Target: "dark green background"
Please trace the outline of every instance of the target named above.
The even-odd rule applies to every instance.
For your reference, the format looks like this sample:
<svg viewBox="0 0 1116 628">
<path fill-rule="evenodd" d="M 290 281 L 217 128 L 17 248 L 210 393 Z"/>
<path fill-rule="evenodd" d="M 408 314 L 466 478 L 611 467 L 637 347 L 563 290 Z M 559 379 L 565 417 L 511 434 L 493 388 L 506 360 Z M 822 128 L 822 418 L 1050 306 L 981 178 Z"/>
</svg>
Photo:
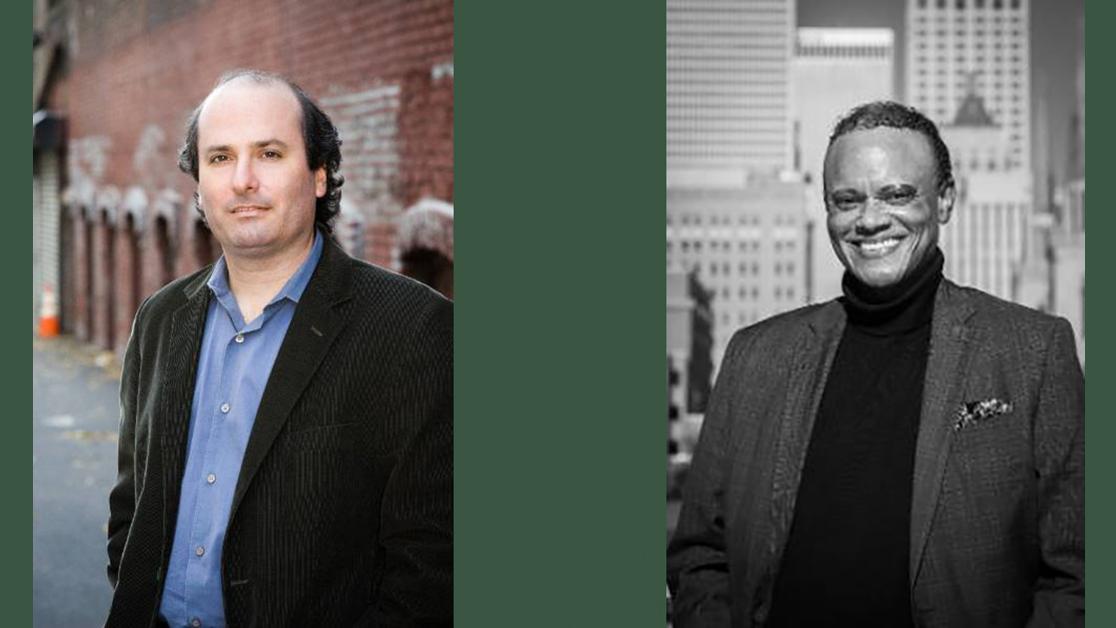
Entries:
<svg viewBox="0 0 1116 628">
<path fill-rule="evenodd" d="M 455 595 L 457 623 L 463 626 L 665 626 L 665 8 L 662 3 L 460 3 L 455 6 L 455 207 L 462 218 L 457 225 L 455 479 Z"/>
<path fill-rule="evenodd" d="M 25 153 L 32 138 L 27 126 L 26 91 L 32 85 L 32 2 L 0 5 L 0 75 L 6 96 L 0 98 L 0 189 L 3 193 L 4 230 L 8 235 L 0 245 L 0 280 L 10 289 L 5 308 L 0 306 L 0 398 L 7 400 L 0 408 L 0 494 L 4 502 L 0 524 L 0 535 L 9 550 L 6 559 L 0 562 L 0 604 L 5 609 L 0 616 L 0 625 L 32 626 L 32 587 L 31 498 L 32 460 L 31 334 L 34 322 L 28 320 L 25 300 L 32 255 L 32 155 Z"/>
<path fill-rule="evenodd" d="M 665 8 L 663 3 L 520 3 L 460 2 L 456 9 L 456 206 L 459 210 L 456 326 L 456 613 L 459 626 L 662 626 L 664 618 L 664 277 Z M 1114 249 L 1098 238 L 1109 232 L 1107 176 L 1115 132 L 1107 108 L 1116 104 L 1107 66 L 1116 52 L 1109 30 L 1116 24 L 1111 3 L 1089 0 L 1086 8 L 1091 74 L 1087 148 L 1094 240 L 1089 260 L 1094 275 L 1087 311 L 1089 338 L 1087 444 L 1089 626 L 1116 626 L 1114 531 L 1116 524 L 1115 456 L 1106 449 L 1116 440 L 1114 404 L 1104 396 L 1114 372 L 1108 321 L 1115 310 L 1107 277 Z M 26 311 L 23 306 L 3 309 L 7 336 L 3 353 L 4 438 L 0 439 L 0 487 L 9 505 L 1 524 L 6 540 L 3 625 L 31 625 L 30 546 L 30 397 Z M 0 265 L 11 287 L 26 286 L 31 228 L 30 159 L 12 146 L 26 136 L 26 110 L 16 106 L 17 84 L 30 85 L 31 2 L 4 6 L 0 34 L 9 97 L 1 100 L 0 128 L 9 150 L 1 151 L 0 181 L 6 192 L 10 236 L 0 248 Z"/>
<path fill-rule="evenodd" d="M 1116 500 L 1116 453 L 1111 449 L 1116 442 L 1116 402 L 1110 398 L 1116 366 L 1111 352 L 1114 348 L 1112 323 L 1116 309 L 1116 248 L 1106 242 L 1116 223 L 1109 208 L 1116 199 L 1109 182 L 1116 159 L 1112 152 L 1116 139 L 1116 127 L 1110 113 L 1116 105 L 1116 90 L 1111 69 L 1116 58 L 1116 43 L 1112 30 L 1116 23 L 1116 9 L 1110 1 L 1086 0 L 1086 52 L 1092 64 L 1087 63 L 1086 118 L 1086 178 L 1095 185 L 1087 194 L 1088 227 L 1094 233 L 1092 248 L 1087 250 L 1087 275 L 1094 278 L 1086 287 L 1086 332 L 1088 339 L 1086 374 L 1086 546 L 1087 620 L 1089 627 L 1116 626 Z"/>
<path fill-rule="evenodd" d="M 663 626 L 663 501 L 662 348 L 664 341 L 664 267 L 665 3 L 589 4 L 554 3 L 529 8 L 458 3 L 456 36 L 457 206 L 461 210 L 457 354 L 456 485 L 457 618 L 462 625 Z M 1116 626 L 1112 540 L 1116 509 L 1105 488 L 1116 462 L 1108 452 L 1116 422 L 1101 395 L 1112 370 L 1105 316 L 1113 311 L 1108 286 L 1095 280 L 1088 304 L 1090 396 L 1088 400 L 1088 560 L 1090 626 Z M 1103 187 L 1113 132 L 1104 112 L 1115 101 L 1106 75 L 1092 73 L 1088 147 L 1091 178 Z M 1087 6 L 1089 51 L 1095 67 L 1111 57 L 1112 6 L 1090 0 Z M 1107 232 L 1107 211 L 1090 214 L 1095 239 L 1090 262 L 1096 276 L 1113 253 L 1096 237 Z M 1105 207 L 1106 187 L 1093 189 L 1089 206 Z"/>
<path fill-rule="evenodd" d="M 458 225 L 455 399 L 455 612 L 460 626 L 665 626 L 665 239 L 665 5 L 660 3 L 551 2 L 519 3 L 459 2 L 455 10 L 455 207 L 463 218 Z"/>
</svg>

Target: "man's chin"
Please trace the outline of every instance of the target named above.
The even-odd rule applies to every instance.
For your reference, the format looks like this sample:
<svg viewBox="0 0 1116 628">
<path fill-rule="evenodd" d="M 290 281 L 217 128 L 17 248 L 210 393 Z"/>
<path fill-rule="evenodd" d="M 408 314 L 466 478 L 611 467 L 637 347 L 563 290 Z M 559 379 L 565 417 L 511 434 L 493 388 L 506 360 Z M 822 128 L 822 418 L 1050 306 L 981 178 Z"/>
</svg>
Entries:
<svg viewBox="0 0 1116 628">
<path fill-rule="evenodd" d="M 855 251 L 850 252 L 848 266 L 852 273 L 861 283 L 874 288 L 884 288 L 902 280 L 911 261 L 909 256 L 905 250 L 897 250 L 884 257 L 878 258 L 866 258 L 859 255 Z"/>
<path fill-rule="evenodd" d="M 862 283 L 873 288 L 883 288 L 894 284 L 900 281 L 903 275 L 902 270 L 891 265 L 884 267 L 882 265 L 879 267 L 861 267 L 853 269 L 853 275 Z"/>
</svg>

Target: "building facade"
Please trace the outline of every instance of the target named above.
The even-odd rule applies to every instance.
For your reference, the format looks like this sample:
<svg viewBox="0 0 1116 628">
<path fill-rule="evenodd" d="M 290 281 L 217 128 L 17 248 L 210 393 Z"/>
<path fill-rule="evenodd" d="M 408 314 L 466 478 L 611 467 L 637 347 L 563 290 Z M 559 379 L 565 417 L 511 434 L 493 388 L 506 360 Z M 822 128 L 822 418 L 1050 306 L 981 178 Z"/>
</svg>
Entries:
<svg viewBox="0 0 1116 628">
<path fill-rule="evenodd" d="M 801 181 L 774 181 L 761 179 L 739 188 L 668 188 L 667 241 L 667 267 L 694 273 L 712 296 L 713 363 L 717 369 L 729 341 L 736 330 L 773 315 L 805 304 L 807 280 L 806 249 L 808 245 L 805 184 Z"/>
<path fill-rule="evenodd" d="M 908 0 L 906 8 L 906 101 L 929 116 L 940 125 L 949 123 L 973 84 L 999 128 L 1002 143 L 1007 146 L 1010 165 L 1028 171 L 1031 167 L 1031 128 L 1029 34 L 1029 0 Z"/>
<path fill-rule="evenodd" d="M 223 73 L 236 68 L 256 68 L 283 74 L 300 84 L 334 120 L 342 140 L 343 202 L 334 233 L 351 254 L 398 269 L 397 225 L 402 214 L 425 197 L 453 203 L 453 5 L 451 0 L 422 0 L 404 3 L 310 2 L 247 0 L 242 2 L 63 0 L 38 0 L 35 13 L 36 204 L 37 266 L 36 295 L 52 288 L 60 297 L 63 329 L 107 349 L 122 350 L 138 303 L 165 283 L 213 261 L 221 252 L 193 207 L 194 181 L 177 169 L 176 159 L 188 116 Z M 64 131 L 57 146 L 39 142 L 41 120 L 61 120 Z"/>
<path fill-rule="evenodd" d="M 1058 222 L 1051 235 L 1049 257 L 1051 267 L 1050 276 L 1050 300 L 1052 312 L 1069 319 L 1074 328 L 1079 358 L 1084 363 L 1085 355 L 1085 179 L 1077 179 L 1064 184 L 1056 194 Z"/>
<path fill-rule="evenodd" d="M 941 126 L 942 137 L 950 151 L 957 190 L 957 198 L 950 222 L 942 230 L 940 244 L 946 259 L 945 275 L 959 283 L 975 287 L 1007 300 L 1018 300 L 1020 296 L 1019 283 L 1028 254 L 1031 235 L 1031 173 L 1016 163 L 1012 145 L 985 107 L 971 80 L 969 90 L 951 122 Z"/>
<path fill-rule="evenodd" d="M 795 169 L 802 173 L 809 188 L 808 213 L 811 223 L 811 248 L 809 292 L 808 298 L 812 303 L 839 297 L 843 266 L 831 252 L 822 189 L 822 169 L 829 136 L 840 117 L 856 106 L 870 101 L 894 99 L 894 32 L 889 29 L 865 28 L 798 28 L 796 48 L 792 64 L 793 119 L 795 131 Z"/>
<path fill-rule="evenodd" d="M 703 185 L 740 185 L 747 172 L 776 176 L 792 166 L 793 130 L 789 114 L 791 102 L 790 65 L 794 47 L 796 1 L 792 0 L 761 0 L 742 2 L 726 0 L 667 0 L 667 152 L 668 184 Z"/>
</svg>

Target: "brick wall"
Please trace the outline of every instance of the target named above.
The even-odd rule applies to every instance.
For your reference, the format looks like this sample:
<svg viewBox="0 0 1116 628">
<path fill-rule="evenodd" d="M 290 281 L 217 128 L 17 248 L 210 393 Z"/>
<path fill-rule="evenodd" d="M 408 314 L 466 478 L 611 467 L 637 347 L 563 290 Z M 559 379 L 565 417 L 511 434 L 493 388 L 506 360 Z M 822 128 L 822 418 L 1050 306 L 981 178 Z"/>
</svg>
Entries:
<svg viewBox="0 0 1116 628">
<path fill-rule="evenodd" d="M 67 52 L 64 69 L 46 89 L 46 106 L 68 118 L 64 201 L 71 207 L 74 250 L 71 287 L 62 296 L 70 329 L 119 351 L 127 339 L 137 291 L 143 297 L 165 281 L 163 254 L 178 276 L 199 267 L 194 196 L 194 181 L 175 167 L 186 117 L 224 71 L 243 66 L 289 75 L 320 103 L 341 131 L 345 206 L 363 231 L 364 258 L 392 267 L 396 219 L 404 209 L 426 195 L 453 203 L 453 4 L 446 0 L 308 2 L 249 0 L 238 1 L 103 1 L 59 2 L 52 15 L 51 41 Z M 83 265 L 92 258 L 94 307 L 85 307 Z M 92 242 L 85 242 L 84 217 L 94 220 Z M 158 236 L 157 217 L 166 219 L 166 239 Z M 127 220 L 122 205 L 131 200 L 133 218 Z M 114 308 L 100 301 L 111 297 Z"/>
</svg>

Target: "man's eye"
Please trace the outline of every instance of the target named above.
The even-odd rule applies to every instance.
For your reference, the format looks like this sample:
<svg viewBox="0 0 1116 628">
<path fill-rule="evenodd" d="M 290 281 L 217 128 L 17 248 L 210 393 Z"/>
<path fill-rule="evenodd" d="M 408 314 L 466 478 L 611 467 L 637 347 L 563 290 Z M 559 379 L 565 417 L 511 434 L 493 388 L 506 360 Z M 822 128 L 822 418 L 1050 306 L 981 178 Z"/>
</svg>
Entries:
<svg viewBox="0 0 1116 628">
<path fill-rule="evenodd" d="M 833 202 L 834 206 L 841 210 L 849 210 L 854 209 L 860 205 L 862 201 L 861 198 L 854 196 L 838 196 L 833 198 Z"/>
<path fill-rule="evenodd" d="M 263 152 L 263 156 L 268 159 L 279 159 L 282 155 L 278 151 L 272 150 L 268 150 Z"/>
<path fill-rule="evenodd" d="M 916 195 L 913 191 L 904 191 L 885 195 L 880 199 L 891 205 L 904 205 L 909 203 L 915 199 Z"/>
<path fill-rule="evenodd" d="M 208 162 L 212 164 L 223 162 L 228 160 L 228 155 L 218 154 L 210 157 Z"/>
</svg>

